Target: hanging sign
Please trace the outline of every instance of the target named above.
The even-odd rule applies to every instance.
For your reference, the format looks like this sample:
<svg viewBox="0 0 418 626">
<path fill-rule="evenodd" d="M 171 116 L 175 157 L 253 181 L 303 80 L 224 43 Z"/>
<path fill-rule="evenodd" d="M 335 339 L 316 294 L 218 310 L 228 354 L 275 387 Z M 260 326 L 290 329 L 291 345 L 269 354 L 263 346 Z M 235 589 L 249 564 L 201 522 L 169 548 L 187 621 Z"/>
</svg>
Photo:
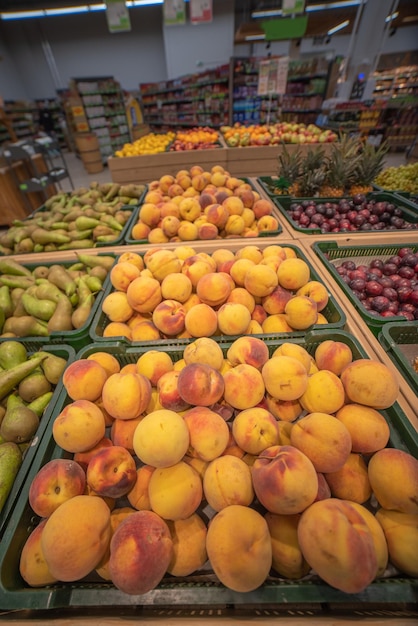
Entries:
<svg viewBox="0 0 418 626">
<path fill-rule="evenodd" d="M 196 24 L 207 23 L 212 22 L 213 14 L 213 6 L 212 0 L 190 0 L 190 20 L 192 24 Z"/>
<path fill-rule="evenodd" d="M 106 0 L 106 16 L 108 27 L 110 33 L 126 32 L 131 31 L 131 26 L 129 12 L 124 1 L 118 0 Z"/>
<path fill-rule="evenodd" d="M 258 87 L 257 94 L 261 96 L 272 94 L 284 94 L 286 91 L 289 57 L 278 57 L 262 60 L 260 61 L 259 68 Z"/>
<path fill-rule="evenodd" d="M 294 14 L 303 13 L 305 8 L 305 0 L 282 0 L 282 15 L 290 15 Z"/>
<path fill-rule="evenodd" d="M 185 0 L 164 0 L 163 7 L 164 25 L 168 26 L 171 25 L 180 25 L 186 23 L 186 13 Z"/>
</svg>

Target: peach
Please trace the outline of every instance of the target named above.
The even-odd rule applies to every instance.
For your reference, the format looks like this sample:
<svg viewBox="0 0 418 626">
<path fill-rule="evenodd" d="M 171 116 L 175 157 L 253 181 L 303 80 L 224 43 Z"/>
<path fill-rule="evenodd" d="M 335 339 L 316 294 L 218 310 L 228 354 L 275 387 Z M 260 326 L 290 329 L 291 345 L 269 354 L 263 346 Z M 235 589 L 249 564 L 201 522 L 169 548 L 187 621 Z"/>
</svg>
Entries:
<svg viewBox="0 0 418 626">
<path fill-rule="evenodd" d="M 305 368 L 307 372 L 309 372 L 311 360 L 311 355 L 307 351 L 307 350 L 300 345 L 296 343 L 286 342 L 282 342 L 279 347 L 274 350 L 272 357 L 279 356 L 289 356 L 294 358 L 300 361 Z"/>
<path fill-rule="evenodd" d="M 203 567 L 207 560 L 206 542 L 207 530 L 205 523 L 200 516 L 195 513 L 188 518 L 174 521 L 167 521 L 173 543 L 173 555 L 167 570 L 172 576 L 182 577 L 187 576 Z"/>
<path fill-rule="evenodd" d="M 317 472 L 318 482 L 318 492 L 315 501 L 326 499 L 331 497 L 331 491 L 324 474 Z"/>
<path fill-rule="evenodd" d="M 74 453 L 87 451 L 95 446 L 105 436 L 105 422 L 103 414 L 99 407 L 90 401 L 86 400 L 77 400 L 65 406 L 55 419 L 52 426 L 52 431 L 55 442 L 66 451 Z"/>
<path fill-rule="evenodd" d="M 255 216 L 253 211 L 249 208 L 245 207 L 241 215 L 242 218 L 247 229 L 243 232 L 245 237 L 251 228 L 252 236 L 258 237 L 258 232 L 256 228 Z"/>
<path fill-rule="evenodd" d="M 186 275 L 190 280 L 195 289 L 201 277 L 208 273 L 212 273 L 216 268 L 216 263 L 212 264 L 212 262 L 208 259 L 197 254 L 192 256 L 185 259 L 182 266 L 182 273 Z"/>
<path fill-rule="evenodd" d="M 156 205 L 150 202 L 145 202 L 141 207 L 138 214 L 139 220 L 151 229 L 157 226 L 161 219 L 160 210 Z"/>
<path fill-rule="evenodd" d="M 200 206 L 204 210 L 209 206 L 217 203 L 214 195 L 205 189 L 200 195 L 198 198 Z"/>
<path fill-rule="evenodd" d="M 267 318 L 267 313 L 262 306 L 262 305 L 256 303 L 254 307 L 254 309 L 251 314 L 251 319 L 258 322 L 261 326 L 263 323 Z"/>
<path fill-rule="evenodd" d="M 155 410 L 163 409 L 163 407 L 160 402 L 159 399 L 159 393 L 157 388 L 153 387 L 152 389 L 150 402 L 149 403 L 146 409 L 145 413 L 147 414 L 152 412 Z"/>
<path fill-rule="evenodd" d="M 298 296 L 302 295 L 310 298 L 316 302 L 318 312 L 322 311 L 327 305 L 329 300 L 329 295 L 327 290 L 325 286 L 320 281 L 311 280 L 297 290 L 296 295 Z"/>
<path fill-rule="evenodd" d="M 271 215 L 266 215 L 257 220 L 257 228 L 258 232 L 268 232 L 277 231 L 279 226 L 278 219 Z"/>
<path fill-rule="evenodd" d="M 66 459 L 53 459 L 45 464 L 37 473 L 30 484 L 28 499 L 31 507 L 36 514 L 41 517 L 49 517 L 53 511 L 57 509 L 63 502 L 77 495 L 82 495 L 84 491 L 86 479 L 84 471 L 81 465 L 72 460 Z"/>
<path fill-rule="evenodd" d="M 127 373 L 120 372 L 109 377 L 103 387 L 102 399 L 105 409 L 112 417 L 122 419 L 130 419 L 138 417 L 144 412 L 150 400 L 151 394 L 151 385 L 149 380 L 139 372 Z"/>
<path fill-rule="evenodd" d="M 271 412 L 276 419 L 287 422 L 293 422 L 300 416 L 303 410 L 299 400 L 280 400 L 273 398 L 270 394 L 266 394 L 265 398 L 267 410 Z"/>
<path fill-rule="evenodd" d="M 107 352 L 101 351 L 96 351 L 88 356 L 87 359 L 95 361 L 99 363 L 106 371 L 108 376 L 112 374 L 120 372 L 120 363 L 113 354 Z"/>
<path fill-rule="evenodd" d="M 231 216 L 233 215 L 240 216 L 242 215 L 244 209 L 244 205 L 242 201 L 239 197 L 233 196 L 229 196 L 222 202 L 222 206 L 226 209 L 228 215 Z"/>
<path fill-rule="evenodd" d="M 164 233 L 168 237 L 173 237 L 177 235 L 178 230 L 180 226 L 180 220 L 176 216 L 170 215 L 166 215 L 161 221 L 161 228 Z"/>
<path fill-rule="evenodd" d="M 251 315 L 248 309 L 243 304 L 231 302 L 226 302 L 217 310 L 217 322 L 220 332 L 225 335 L 240 335 L 244 333 L 248 326 L 251 320 Z"/>
<path fill-rule="evenodd" d="M 346 404 L 336 412 L 336 418 L 342 422 L 350 432 L 352 443 L 352 451 L 367 454 L 373 453 L 381 449 L 385 448 L 389 440 L 390 434 L 389 426 L 382 414 L 372 408 L 357 404 Z"/>
<path fill-rule="evenodd" d="M 147 341 L 160 340 L 161 336 L 160 332 L 151 320 L 145 320 L 145 321 L 136 325 L 132 330 L 130 334 L 131 340 L 140 342 Z"/>
<path fill-rule="evenodd" d="M 397 399 L 399 392 L 399 385 L 397 379 L 391 369 L 384 364 L 380 362 L 369 359 L 358 359 L 347 365 L 341 373 L 341 380 L 348 398 L 351 402 L 369 406 L 376 409 L 384 409 L 390 407 Z"/>
<path fill-rule="evenodd" d="M 305 330 L 317 322 L 318 314 L 316 302 L 307 296 L 294 296 L 285 304 L 285 318 L 290 327 L 295 330 Z"/>
<path fill-rule="evenodd" d="M 236 409 L 242 410 L 254 407 L 264 398 L 265 387 L 262 375 L 258 369 L 248 364 L 244 363 L 236 366 L 226 372 L 223 377 L 224 381 L 224 398 L 226 402 Z"/>
<path fill-rule="evenodd" d="M 265 259 L 273 257 L 281 258 L 283 261 L 286 257 L 286 254 L 282 246 L 274 244 L 272 245 L 267 246 L 262 250 L 263 254 L 263 258 Z"/>
<path fill-rule="evenodd" d="M 158 350 L 148 350 L 141 355 L 136 362 L 136 366 L 138 373 L 145 376 L 150 381 L 151 385 L 155 387 L 160 377 L 165 373 L 174 369 L 173 361 L 170 355 L 166 352 Z"/>
<path fill-rule="evenodd" d="M 133 339 L 132 338 L 132 332 L 130 328 L 126 323 L 120 322 L 109 322 L 103 330 L 103 338 L 112 337 L 124 337 L 129 340 Z"/>
<path fill-rule="evenodd" d="M 156 249 L 155 251 L 151 250 L 144 258 L 146 268 L 150 270 L 154 278 L 160 282 L 169 274 L 178 273 L 181 271 L 181 261 L 174 252 L 164 249 Z"/>
<path fill-rule="evenodd" d="M 232 424 L 232 433 L 236 442 L 244 451 L 253 455 L 257 455 L 265 449 L 278 444 L 278 431 L 277 422 L 273 415 L 264 408 L 256 407 L 250 409 L 246 409 L 236 414 L 235 418 Z"/>
<path fill-rule="evenodd" d="M 177 235 L 181 241 L 192 241 L 198 239 L 198 227 L 192 222 L 186 220 L 182 220 L 180 224 L 177 233 Z"/>
<path fill-rule="evenodd" d="M 284 288 L 292 291 L 296 291 L 306 284 L 310 278 L 310 269 L 308 264 L 303 259 L 297 258 L 286 258 L 280 265 L 277 272 L 278 279 L 278 283 Z"/>
<path fill-rule="evenodd" d="M 187 310 L 185 318 L 185 327 L 192 337 L 198 338 L 203 337 L 209 337 L 215 334 L 218 326 L 218 319 L 217 314 L 212 307 L 203 303 L 198 303 Z"/>
<path fill-rule="evenodd" d="M 279 515 L 268 512 L 264 516 L 268 526 L 272 544 L 272 567 L 278 574 L 289 579 L 297 580 L 308 574 L 311 568 L 305 559 L 301 551 L 299 544 L 297 530 L 300 518 L 300 514 L 288 515 Z"/>
<path fill-rule="evenodd" d="M 235 261 L 230 268 L 230 274 L 234 281 L 236 285 L 243 287 L 245 286 L 245 277 L 248 271 L 252 268 L 256 266 L 255 262 L 248 258 L 242 258 Z"/>
<path fill-rule="evenodd" d="M 224 228 L 226 235 L 232 235 L 237 236 L 242 235 L 246 227 L 244 220 L 240 215 L 234 215 L 229 216 L 226 223 Z"/>
<path fill-rule="evenodd" d="M 369 462 L 368 467 L 369 480 L 375 497 L 379 503 L 384 509 L 392 509 L 400 512 L 414 515 L 418 515 L 418 460 L 409 453 L 399 449 L 391 448 L 385 448 L 374 453 Z"/>
<path fill-rule="evenodd" d="M 175 178 L 168 174 L 167 175 L 163 175 L 159 180 L 159 188 L 163 193 L 167 193 L 168 190 L 171 185 L 175 182 Z"/>
<path fill-rule="evenodd" d="M 418 578 L 418 565 L 416 556 L 418 552 L 418 515 L 380 508 L 376 514 L 376 518 L 383 530 L 387 544 L 389 559 L 392 564 L 401 572 L 415 578 Z"/>
<path fill-rule="evenodd" d="M 186 365 L 193 363 L 204 363 L 219 371 L 221 370 L 224 363 L 224 359 L 222 350 L 218 343 L 211 338 L 201 337 L 188 344 L 183 351 L 183 358 Z"/>
<path fill-rule="evenodd" d="M 246 506 L 250 506 L 254 498 L 254 493 L 251 476 L 251 471 L 249 467 L 242 459 L 230 454 L 225 454 L 213 460 L 206 467 L 203 478 L 203 492 L 208 503 L 215 511 L 219 511 L 228 506 L 236 504 Z"/>
<path fill-rule="evenodd" d="M 122 291 L 116 291 L 107 295 L 102 302 L 102 310 L 111 322 L 127 322 L 131 317 L 134 312 L 127 299 L 127 294 Z"/>
<path fill-rule="evenodd" d="M 239 260 L 245 258 L 252 260 L 256 264 L 260 263 L 263 257 L 261 249 L 257 246 L 253 245 L 246 245 L 236 251 L 235 255 L 235 259 Z"/>
<path fill-rule="evenodd" d="M 269 316 L 263 321 L 261 325 L 263 333 L 268 334 L 272 334 L 288 332 L 292 332 L 293 330 L 289 325 L 286 320 L 285 313 L 281 314 L 274 314 Z"/>
<path fill-rule="evenodd" d="M 103 448 L 112 446 L 114 444 L 110 438 L 105 436 L 94 446 L 88 450 L 81 452 L 74 453 L 73 460 L 77 463 L 83 468 L 84 472 L 86 472 L 89 463 L 91 459 L 99 450 Z"/>
<path fill-rule="evenodd" d="M 196 254 L 196 249 L 191 246 L 185 245 L 181 245 L 176 247 L 174 251 L 177 257 L 182 261 L 183 261 L 187 258 Z"/>
<path fill-rule="evenodd" d="M 45 518 L 37 525 L 27 538 L 20 554 L 19 567 L 19 571 L 24 581 L 31 587 L 43 587 L 57 582 L 57 578 L 52 575 L 46 563 L 41 544 L 42 533 L 47 520 Z"/>
<path fill-rule="evenodd" d="M 152 474 L 149 483 L 148 490 L 150 502 L 152 510 L 164 519 L 173 521 L 181 519 L 186 519 L 193 514 L 201 503 L 203 490 L 202 487 L 202 482 L 198 473 L 192 466 L 180 460 L 177 464 L 156 468 Z"/>
<path fill-rule="evenodd" d="M 244 207 L 252 209 L 256 199 L 254 192 L 250 189 L 242 185 L 234 190 L 234 195 L 241 199 L 244 205 Z"/>
<path fill-rule="evenodd" d="M 218 238 L 219 233 L 218 228 L 214 224 L 208 223 L 202 223 L 198 225 L 198 231 L 197 238 L 200 240 L 209 240 Z M 197 222 L 194 223 L 197 224 Z"/>
<path fill-rule="evenodd" d="M 152 229 L 148 235 L 148 241 L 150 244 L 167 243 L 170 239 L 165 234 L 162 229 L 163 228 L 157 227 L 156 227 Z"/>
<path fill-rule="evenodd" d="M 253 205 L 252 209 L 254 213 L 257 220 L 266 215 L 271 215 L 273 208 L 271 201 L 264 199 L 258 199 Z"/>
<path fill-rule="evenodd" d="M 344 405 L 345 399 L 344 387 L 340 379 L 333 373 L 327 370 L 321 370 L 309 376 L 307 386 L 305 391 L 299 398 L 302 407 L 310 413 L 318 412 L 330 414 L 335 413 Z"/>
<path fill-rule="evenodd" d="M 175 197 L 183 194 L 184 190 L 182 186 L 176 182 L 175 182 L 168 188 L 167 193 L 168 197 L 173 198 Z"/>
<path fill-rule="evenodd" d="M 162 301 L 162 297 L 160 284 L 158 280 L 145 276 L 140 276 L 131 282 L 128 288 L 127 293 L 128 302 L 135 311 L 142 313 L 152 312 L 157 305 Z"/>
<path fill-rule="evenodd" d="M 164 409 L 151 412 L 143 418 L 136 428 L 133 442 L 135 453 L 140 460 L 144 463 L 156 467 L 167 467 L 178 463 L 186 453 L 189 446 L 190 439 L 188 429 L 182 417 L 173 411 Z"/>
<path fill-rule="evenodd" d="M 130 491 L 126 495 L 129 502 L 132 507 L 137 510 L 151 510 L 151 506 L 149 501 L 148 490 L 149 482 L 152 474 L 155 468 L 149 465 L 143 465 L 136 469 L 137 478 L 134 484 Z"/>
<path fill-rule="evenodd" d="M 262 305 L 267 314 L 277 314 L 284 313 L 286 305 L 293 296 L 291 292 L 278 285 L 267 295 L 262 298 Z"/>
<path fill-rule="evenodd" d="M 161 291 L 163 299 L 174 300 L 183 303 L 189 298 L 192 292 L 192 284 L 189 278 L 185 275 L 181 273 L 174 273 L 166 276 L 161 283 Z"/>
<path fill-rule="evenodd" d="M 128 507 L 120 507 L 111 511 L 110 521 L 111 527 L 111 535 L 113 535 L 120 523 L 130 515 L 135 512 L 135 509 Z M 111 577 L 109 569 L 110 553 L 110 543 L 109 547 L 104 556 L 95 569 L 98 575 L 105 580 L 111 581 Z"/>
<path fill-rule="evenodd" d="M 62 381 L 67 393 L 72 400 L 77 400 L 81 399 L 85 400 L 94 401 L 98 399 L 102 393 L 103 386 L 107 379 L 107 372 L 99 363 L 93 360 L 83 359 L 79 359 L 69 364 L 63 372 Z"/>
<path fill-rule="evenodd" d="M 303 556 L 319 576 L 330 585 L 346 593 L 359 593 L 363 590 L 374 580 L 378 568 L 377 557 L 372 534 L 360 513 L 347 501 L 329 498 L 314 503 L 302 513 L 298 528 L 298 537 Z"/>
<path fill-rule="evenodd" d="M 186 410 L 190 407 L 190 403 L 184 399 L 180 393 L 179 386 L 179 381 L 180 371 L 174 370 L 167 372 L 160 377 L 157 384 L 158 398 L 162 408 L 178 412 Z"/>
<path fill-rule="evenodd" d="M 216 265 L 216 269 L 219 271 L 221 265 L 227 262 L 235 260 L 235 254 L 231 250 L 224 248 L 217 248 L 212 254 L 212 258 Z"/>
<path fill-rule="evenodd" d="M 116 263 L 111 269 L 109 274 L 111 283 L 114 288 L 119 291 L 126 292 L 129 285 L 132 281 L 140 275 L 140 268 L 136 265 L 128 261 Z"/>
<path fill-rule="evenodd" d="M 244 288 L 240 287 L 236 287 L 231 290 L 226 302 L 238 303 L 244 305 L 249 311 L 251 315 L 255 308 L 255 300 L 253 296 Z"/>
<path fill-rule="evenodd" d="M 209 406 L 220 400 L 224 392 L 224 379 L 218 370 L 204 363 L 190 363 L 183 368 L 178 374 L 177 386 L 179 395 L 185 402 L 192 405 Z"/>
<path fill-rule="evenodd" d="M 79 495 L 71 498 L 59 506 L 48 518 L 42 532 L 41 539 L 41 546 L 48 569 L 56 579 L 66 582 L 77 581 L 91 572 L 97 565 L 103 557 L 108 548 L 111 536 L 110 511 L 106 503 L 101 498 L 84 495 Z"/>
<path fill-rule="evenodd" d="M 326 369 L 339 376 L 343 370 L 353 359 L 351 348 L 346 344 L 342 342 L 333 340 L 324 340 L 316 348 L 314 357 L 318 369 Z"/>
<path fill-rule="evenodd" d="M 326 473 L 325 478 L 331 490 L 332 496 L 343 500 L 347 500 L 361 504 L 365 503 L 371 496 L 371 488 L 368 476 L 366 463 L 361 455 L 356 453 L 350 453 L 344 465 L 335 471 Z"/>
<path fill-rule="evenodd" d="M 271 268 L 266 265 L 255 265 L 249 268 L 245 275 L 244 282 L 244 286 L 253 296 L 264 297 L 272 293 L 272 292 L 278 285 L 278 278 L 276 272 Z"/>
<path fill-rule="evenodd" d="M 204 208 L 204 215 L 206 216 L 208 223 L 215 225 L 219 231 L 225 228 L 229 215 L 227 208 L 223 205 L 215 202 L 211 203 Z"/>
<path fill-rule="evenodd" d="M 182 304 L 175 300 L 164 300 L 156 306 L 152 315 L 152 321 L 161 333 L 171 336 L 179 334 L 183 331 L 185 326 L 184 323 L 186 312 Z"/>
<path fill-rule="evenodd" d="M 275 399 L 291 401 L 300 398 L 307 388 L 308 384 L 308 375 L 306 369 L 298 359 L 288 356 L 277 356 L 268 360 L 264 365 L 261 372 L 267 392 Z"/>
<path fill-rule="evenodd" d="M 342 423 L 334 417 L 325 413 L 317 412 L 312 412 L 296 422 L 291 432 L 291 444 L 303 452 L 311 461 L 315 468 L 319 472 L 334 472 L 341 468 L 347 460 L 351 451 L 351 438 L 349 432 Z"/>
<path fill-rule="evenodd" d="M 289 422 L 278 421 L 278 439 L 279 443 L 278 445 L 282 446 L 287 445 L 291 445 L 290 439 L 291 433 L 292 428 L 293 430 L 293 424 Z"/>
<path fill-rule="evenodd" d="M 128 493 L 132 488 L 137 478 L 135 461 L 130 453 L 126 448 L 116 445 L 107 448 L 103 448 L 94 455 L 89 464 L 87 470 L 87 482 L 89 487 L 98 495 L 115 499 L 119 498 Z"/>
<path fill-rule="evenodd" d="M 225 507 L 212 518 L 208 528 L 206 546 L 210 563 L 220 582 L 228 588 L 238 592 L 250 592 L 261 586 L 268 576 L 272 563 L 272 546 L 267 524 L 262 515 L 253 509 L 238 504 Z"/>
<path fill-rule="evenodd" d="M 146 194 L 144 198 L 144 202 L 147 203 L 157 204 L 162 201 L 163 194 L 159 188 L 159 181 L 158 184 L 154 189 L 150 189 Z"/>
<path fill-rule="evenodd" d="M 201 207 L 199 201 L 193 197 L 189 197 L 182 200 L 179 205 L 179 209 L 181 218 L 189 222 L 194 222 L 201 214 Z M 193 185 L 193 179 L 192 182 Z"/>
<path fill-rule="evenodd" d="M 229 429 L 224 419 L 212 410 L 203 406 L 197 406 L 186 411 L 183 417 L 189 431 L 190 440 L 190 444 L 188 452 L 189 456 L 197 456 L 204 461 L 211 461 L 221 455 L 226 448 L 229 440 Z"/>
<path fill-rule="evenodd" d="M 114 419 L 111 425 L 110 434 L 111 440 L 114 446 L 121 446 L 133 454 L 134 451 L 133 446 L 133 437 L 137 424 L 142 420 L 142 416 L 139 417 L 126 420 L 127 419 Z"/>
<path fill-rule="evenodd" d="M 222 272 L 213 272 L 205 275 L 200 278 L 196 286 L 196 292 L 201 301 L 202 302 L 211 306 L 216 307 L 225 303 L 234 285 L 234 283 L 229 274 Z"/>
<path fill-rule="evenodd" d="M 135 225 L 133 225 L 131 232 L 131 238 L 134 240 L 147 240 L 149 234 L 151 230 L 151 228 L 143 222 L 142 221 L 138 221 Z"/>
<path fill-rule="evenodd" d="M 274 445 L 262 451 L 252 467 L 252 475 L 254 490 L 259 501 L 269 512 L 281 514 L 293 514 L 302 512 L 315 500 L 318 490 L 318 480 L 316 471 L 310 459 L 302 452 L 293 446 L 286 446 Z"/>
<path fill-rule="evenodd" d="M 164 218 L 169 216 L 174 217 L 178 219 L 180 215 L 179 208 L 178 204 L 172 200 L 167 200 L 161 204 L 160 209 L 161 225 L 162 225 Z"/>
<path fill-rule="evenodd" d="M 238 337 L 227 350 L 227 358 L 230 363 L 235 366 L 241 363 L 246 363 L 260 370 L 269 358 L 269 351 L 267 345 L 262 340 L 255 337 Z"/>
<path fill-rule="evenodd" d="M 166 572 L 173 555 L 173 543 L 167 524 L 157 515 L 151 511 L 137 511 L 122 521 L 116 529 L 111 539 L 110 548 L 109 572 L 114 585 L 124 593 L 134 595 L 141 595 L 155 588 L 161 580 Z"/>
</svg>

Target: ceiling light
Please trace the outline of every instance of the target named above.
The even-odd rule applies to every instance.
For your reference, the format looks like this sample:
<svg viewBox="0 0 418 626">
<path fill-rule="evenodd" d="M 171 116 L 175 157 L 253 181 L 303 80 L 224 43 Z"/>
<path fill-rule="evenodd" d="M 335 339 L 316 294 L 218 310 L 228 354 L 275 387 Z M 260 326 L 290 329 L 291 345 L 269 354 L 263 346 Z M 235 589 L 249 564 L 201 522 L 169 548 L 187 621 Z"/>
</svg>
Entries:
<svg viewBox="0 0 418 626">
<path fill-rule="evenodd" d="M 395 12 L 389 15 L 385 18 L 385 22 L 388 23 L 394 20 L 398 17 L 399 13 L 398 11 Z"/>
<path fill-rule="evenodd" d="M 86 4 L 85 6 L 78 6 L 62 8 L 46 9 L 44 11 L 45 16 L 51 16 L 64 15 L 78 13 L 88 12 L 89 8 Z"/>
<path fill-rule="evenodd" d="M 262 18 L 280 16 L 282 15 L 282 10 L 280 9 L 273 9 L 269 10 L 261 10 L 252 12 L 251 17 L 254 18 Z"/>
<path fill-rule="evenodd" d="M 332 28 L 327 31 L 327 35 L 329 35 L 329 36 L 345 28 L 349 25 L 350 21 L 351 20 L 346 20 L 344 21 Z"/>
<path fill-rule="evenodd" d="M 255 35 L 247 35 L 245 38 L 246 41 L 250 41 L 263 40 L 265 39 L 265 34 L 259 34 Z"/>
<path fill-rule="evenodd" d="M 340 0 L 342 1 L 333 2 L 325 4 L 314 4 L 306 6 L 305 9 L 306 12 L 310 12 L 321 11 L 330 9 L 343 8 L 347 8 L 357 6 L 361 4 L 361 0 Z"/>
<path fill-rule="evenodd" d="M 17 12 L 1 13 L 0 15 L 2 20 L 7 20 L 22 19 L 29 18 L 44 17 L 44 11 L 40 10 L 36 11 L 23 11 Z"/>
</svg>

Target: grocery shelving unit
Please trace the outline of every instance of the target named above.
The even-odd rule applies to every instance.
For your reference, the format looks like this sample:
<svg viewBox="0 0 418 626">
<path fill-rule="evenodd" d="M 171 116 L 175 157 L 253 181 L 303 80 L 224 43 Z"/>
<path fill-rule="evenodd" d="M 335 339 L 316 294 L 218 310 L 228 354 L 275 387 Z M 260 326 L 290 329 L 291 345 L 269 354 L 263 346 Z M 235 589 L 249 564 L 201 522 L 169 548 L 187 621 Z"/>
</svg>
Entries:
<svg viewBox="0 0 418 626">
<path fill-rule="evenodd" d="M 37 107 L 35 103 L 31 101 L 15 100 L 6 100 L 4 104 L 4 109 L 9 121 L 11 121 L 13 130 L 16 136 L 17 140 L 22 140 L 31 137 L 35 134 L 37 125 Z M 6 127 L 0 125 L 0 144 L 12 140 L 12 138 Z"/>
</svg>

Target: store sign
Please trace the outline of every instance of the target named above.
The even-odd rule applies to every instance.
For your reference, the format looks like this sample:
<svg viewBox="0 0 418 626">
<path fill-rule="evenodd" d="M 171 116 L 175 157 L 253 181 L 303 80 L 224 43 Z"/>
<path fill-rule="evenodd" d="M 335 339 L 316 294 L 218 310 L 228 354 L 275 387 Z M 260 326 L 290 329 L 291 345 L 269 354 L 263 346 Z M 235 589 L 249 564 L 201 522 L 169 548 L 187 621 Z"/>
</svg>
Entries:
<svg viewBox="0 0 418 626">
<path fill-rule="evenodd" d="M 192 24 L 196 24 L 207 23 L 211 22 L 213 17 L 213 11 L 212 0 L 190 0 L 190 20 Z"/>
<path fill-rule="evenodd" d="M 129 12 L 124 1 L 118 0 L 106 0 L 106 16 L 109 32 L 112 33 L 127 32 L 131 31 L 131 26 Z"/>
<path fill-rule="evenodd" d="M 294 14 L 303 13 L 305 8 L 305 0 L 282 0 L 282 15 L 290 15 Z"/>
<path fill-rule="evenodd" d="M 271 58 L 260 61 L 259 68 L 259 74 L 257 95 L 261 96 L 273 94 L 283 94 L 286 92 L 287 80 L 289 61 L 289 57 L 280 57 L 278 58 Z"/>
<path fill-rule="evenodd" d="M 168 26 L 171 25 L 181 25 L 186 23 L 186 13 L 185 0 L 164 0 L 163 7 L 164 25 Z"/>
</svg>

